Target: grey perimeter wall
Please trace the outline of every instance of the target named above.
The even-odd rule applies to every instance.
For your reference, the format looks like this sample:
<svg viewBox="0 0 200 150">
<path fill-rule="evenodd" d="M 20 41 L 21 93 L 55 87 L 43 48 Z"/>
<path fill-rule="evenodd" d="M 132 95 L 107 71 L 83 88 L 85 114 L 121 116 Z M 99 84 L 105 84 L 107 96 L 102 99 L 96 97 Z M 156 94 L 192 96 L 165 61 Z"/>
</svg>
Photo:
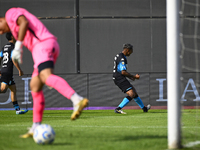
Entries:
<svg viewBox="0 0 200 150">
<path fill-rule="evenodd" d="M 55 73 L 67 80 L 70 85 L 81 95 L 90 99 L 90 106 L 99 106 L 103 107 L 108 106 L 117 106 L 126 95 L 119 90 L 114 84 L 112 80 L 112 73 L 114 56 L 118 53 L 122 51 L 122 45 L 125 43 L 130 43 L 134 45 L 134 52 L 128 59 L 128 71 L 135 74 L 138 73 L 141 75 L 141 79 L 133 82 L 132 83 L 137 90 L 145 105 L 149 103 L 154 106 L 166 106 L 167 102 L 166 83 L 167 85 L 166 74 L 166 0 L 23 0 L 19 1 L 11 0 L 0 0 L 0 15 L 4 15 L 7 10 L 12 7 L 21 7 L 25 8 L 38 17 L 47 27 L 53 34 L 57 36 L 61 51 L 55 67 Z M 22 78 L 18 76 L 18 72 L 14 68 L 14 76 L 17 87 L 17 97 L 21 107 L 25 107 L 25 103 L 28 102 L 28 107 L 32 107 L 32 98 L 30 92 L 29 85 L 33 63 L 31 53 L 24 47 L 23 63 L 21 66 L 25 74 Z M 195 73 L 188 72 L 183 75 L 188 82 L 184 83 L 181 90 L 184 100 L 182 105 L 192 106 L 196 105 L 196 99 L 199 97 L 194 88 L 195 78 Z M 46 100 L 46 107 L 72 107 L 71 102 L 54 90 L 50 90 L 44 86 L 44 92 Z M 9 91 L 0 95 L 0 108 L 12 108 L 12 104 L 9 97 Z M 0 45 L 1 47 L 7 42 L 4 35 L 0 37 Z M 131 102 L 128 106 L 136 106 L 136 102 Z"/>
</svg>

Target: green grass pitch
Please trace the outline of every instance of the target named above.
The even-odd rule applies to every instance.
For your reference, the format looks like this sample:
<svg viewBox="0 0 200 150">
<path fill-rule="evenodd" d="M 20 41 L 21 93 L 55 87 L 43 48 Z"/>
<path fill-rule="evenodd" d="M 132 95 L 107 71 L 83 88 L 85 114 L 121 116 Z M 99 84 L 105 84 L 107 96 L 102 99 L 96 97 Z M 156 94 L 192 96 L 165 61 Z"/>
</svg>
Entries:
<svg viewBox="0 0 200 150">
<path fill-rule="evenodd" d="M 72 150 L 146 150 L 166 150 L 168 146 L 167 145 L 167 110 L 151 110 L 147 113 L 143 113 L 142 110 L 125 110 L 128 115 L 116 114 L 115 115 L 114 110 L 84 110 L 80 118 L 72 122 L 70 118 L 72 111 L 68 110 L 44 110 L 43 123 L 50 124 L 54 129 L 56 133 L 56 137 L 54 143 L 50 145 L 37 145 L 32 138 L 24 139 L 19 138 L 18 136 L 27 132 L 27 127 L 31 127 L 32 123 L 32 111 L 30 111 L 26 114 L 22 115 L 15 115 L 15 111 L 0 111 L 0 150 Z M 191 142 L 200 141 L 200 109 L 194 110 L 182 110 L 182 141 L 183 145 Z M 189 148 L 184 148 L 184 150 L 193 150 L 200 149 L 200 145 L 197 144 Z"/>
</svg>

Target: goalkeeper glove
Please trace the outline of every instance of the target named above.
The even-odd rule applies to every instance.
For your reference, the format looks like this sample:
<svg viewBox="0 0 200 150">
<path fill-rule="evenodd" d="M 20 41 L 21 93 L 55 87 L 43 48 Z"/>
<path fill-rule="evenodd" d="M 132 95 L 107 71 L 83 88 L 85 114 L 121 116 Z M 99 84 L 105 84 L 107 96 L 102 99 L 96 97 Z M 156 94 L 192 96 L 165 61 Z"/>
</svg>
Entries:
<svg viewBox="0 0 200 150">
<path fill-rule="evenodd" d="M 14 50 L 13 50 L 12 54 L 12 58 L 14 61 L 20 63 L 18 64 L 22 64 L 22 56 L 23 52 L 22 47 L 23 46 L 22 43 L 24 42 L 20 41 L 16 41 Z"/>
</svg>

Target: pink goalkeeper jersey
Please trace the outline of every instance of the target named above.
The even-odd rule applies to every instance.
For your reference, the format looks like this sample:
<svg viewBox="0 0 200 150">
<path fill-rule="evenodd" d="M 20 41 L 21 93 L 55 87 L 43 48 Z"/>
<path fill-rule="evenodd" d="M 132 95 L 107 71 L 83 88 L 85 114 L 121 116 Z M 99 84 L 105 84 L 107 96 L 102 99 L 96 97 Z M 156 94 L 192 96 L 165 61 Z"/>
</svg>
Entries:
<svg viewBox="0 0 200 150">
<path fill-rule="evenodd" d="M 10 8 L 6 13 L 5 17 L 8 25 L 15 39 L 18 39 L 18 35 L 19 27 L 17 24 L 17 21 L 18 17 L 22 15 L 25 16 L 29 23 L 28 24 L 28 28 L 25 36 L 23 41 L 23 45 L 29 49 L 31 52 L 34 46 L 34 45 L 42 41 L 51 38 L 55 38 L 56 40 L 56 37 L 48 31 L 48 30 L 39 19 L 25 9 L 21 8 Z"/>
</svg>

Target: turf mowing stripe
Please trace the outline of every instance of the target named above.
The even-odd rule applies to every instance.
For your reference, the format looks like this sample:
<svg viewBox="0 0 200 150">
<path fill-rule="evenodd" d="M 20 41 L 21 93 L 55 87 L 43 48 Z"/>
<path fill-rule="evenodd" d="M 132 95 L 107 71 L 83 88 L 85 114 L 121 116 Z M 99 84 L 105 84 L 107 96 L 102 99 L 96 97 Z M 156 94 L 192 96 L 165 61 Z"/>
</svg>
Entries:
<svg viewBox="0 0 200 150">
<path fill-rule="evenodd" d="M 154 128 L 158 129 L 167 128 L 167 126 L 96 126 L 80 125 L 57 125 L 53 126 L 54 128 L 67 127 L 76 127 L 81 128 L 79 127 L 86 128 L 151 128 L 155 129 Z M 5 125 L 0 125 L 0 126 L 4 127 L 17 126 L 25 126 L 27 125 L 23 125 L 19 124 L 21 125 L 17 125 L 3 124 Z M 200 128 L 200 127 L 196 127 L 190 126 L 192 127 L 181 127 L 184 128 L 198 128 L 196 129 Z M 197 141 L 194 143 L 195 142 L 191 143 L 192 145 L 193 143 L 196 144 L 196 143 L 200 142 L 200 141 Z"/>
<path fill-rule="evenodd" d="M 83 110 L 113 110 L 117 107 L 111 107 L 107 106 L 109 107 L 87 107 Z M 45 110 L 73 110 L 73 107 L 52 107 L 50 108 L 45 108 Z M 0 108 L 0 110 L 15 110 L 12 108 Z M 28 108 L 28 110 L 32 110 L 32 108 Z M 21 109 L 23 109 L 22 107 Z"/>
</svg>

